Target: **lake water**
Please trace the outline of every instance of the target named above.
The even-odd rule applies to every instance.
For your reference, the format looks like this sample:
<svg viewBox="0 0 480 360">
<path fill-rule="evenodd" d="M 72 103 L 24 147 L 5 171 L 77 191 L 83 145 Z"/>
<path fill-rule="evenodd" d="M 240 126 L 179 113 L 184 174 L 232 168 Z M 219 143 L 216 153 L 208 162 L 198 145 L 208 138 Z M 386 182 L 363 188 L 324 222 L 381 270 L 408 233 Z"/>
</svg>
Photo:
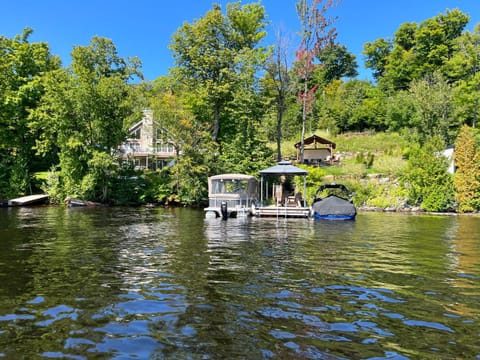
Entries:
<svg viewBox="0 0 480 360">
<path fill-rule="evenodd" d="M 384 359 L 480 359 L 480 217 L 409 215 L 377 213 L 360 213 L 355 222 L 318 222 L 302 219 L 205 219 L 202 210 L 181 209 L 36 207 L 0 209 L 0 357 L 11 359 Z"/>
</svg>

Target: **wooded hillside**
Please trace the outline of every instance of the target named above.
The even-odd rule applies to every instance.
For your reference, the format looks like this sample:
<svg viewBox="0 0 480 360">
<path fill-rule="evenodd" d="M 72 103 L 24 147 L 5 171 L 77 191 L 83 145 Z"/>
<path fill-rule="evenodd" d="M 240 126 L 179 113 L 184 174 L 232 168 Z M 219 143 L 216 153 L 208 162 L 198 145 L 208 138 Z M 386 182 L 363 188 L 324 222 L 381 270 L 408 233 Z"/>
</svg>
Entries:
<svg viewBox="0 0 480 360">
<path fill-rule="evenodd" d="M 258 171 L 291 152 L 281 144 L 299 141 L 320 129 L 333 137 L 350 132 L 397 133 L 409 146 L 403 150 L 402 159 L 409 162 L 401 181 L 410 203 L 435 211 L 457 208 L 461 211 L 478 211 L 480 207 L 478 137 L 477 130 L 480 94 L 480 24 L 472 31 L 465 30 L 471 19 L 459 9 L 449 10 L 418 23 L 402 23 L 391 39 L 378 39 L 363 46 L 366 65 L 373 73 L 373 81 L 355 79 L 358 66 L 354 55 L 336 40 L 335 23 L 328 11 L 337 4 L 330 0 L 298 0 L 297 7 L 301 37 L 295 60 L 288 58 L 289 51 L 286 40 L 278 36 L 275 43 L 265 47 L 267 15 L 262 4 L 233 2 L 224 9 L 217 5 L 193 22 L 184 22 L 172 36 L 170 47 L 177 66 L 151 83 L 142 81 L 141 60 L 120 58 L 112 40 L 94 36 L 89 46 L 73 46 L 71 65 L 63 67 L 58 57 L 51 53 L 48 43 L 30 43 L 29 38 L 33 30 L 27 29 L 14 38 L 0 37 L 0 198 L 8 198 L 44 189 L 56 203 L 69 196 L 115 204 L 154 202 L 193 205 L 206 200 L 206 176 L 220 173 L 235 172 L 258 175 Z M 119 162 L 115 151 L 125 139 L 127 128 L 139 120 L 144 108 L 152 109 L 165 137 L 181 154 L 173 165 L 155 172 L 137 172 L 131 165 Z M 460 154 L 458 165 L 461 176 L 454 180 L 436 154 L 453 143 L 461 154 L 473 154 L 470 161 Z M 38 172 L 48 173 L 42 182 L 34 175 Z M 464 174 L 475 174 L 471 180 Z"/>
</svg>

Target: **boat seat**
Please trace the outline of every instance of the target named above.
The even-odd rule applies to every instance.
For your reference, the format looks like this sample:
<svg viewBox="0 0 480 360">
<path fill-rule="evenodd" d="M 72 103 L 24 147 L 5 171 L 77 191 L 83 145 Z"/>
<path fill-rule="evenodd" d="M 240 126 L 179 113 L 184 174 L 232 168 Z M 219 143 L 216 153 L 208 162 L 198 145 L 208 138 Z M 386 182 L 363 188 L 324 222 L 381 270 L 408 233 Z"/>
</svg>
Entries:
<svg viewBox="0 0 480 360">
<path fill-rule="evenodd" d="M 286 206 L 292 207 L 296 207 L 297 206 L 297 202 L 296 201 L 295 196 L 288 196 L 286 199 Z"/>
</svg>

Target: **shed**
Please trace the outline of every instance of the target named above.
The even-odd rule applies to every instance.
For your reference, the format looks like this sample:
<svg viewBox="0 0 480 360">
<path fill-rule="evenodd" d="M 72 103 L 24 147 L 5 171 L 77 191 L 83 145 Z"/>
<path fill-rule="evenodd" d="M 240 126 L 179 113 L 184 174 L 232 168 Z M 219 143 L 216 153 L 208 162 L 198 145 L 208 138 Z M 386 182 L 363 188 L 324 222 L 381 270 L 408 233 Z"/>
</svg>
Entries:
<svg viewBox="0 0 480 360">
<path fill-rule="evenodd" d="M 326 162 L 333 158 L 333 151 L 336 147 L 335 143 L 329 140 L 316 135 L 313 135 L 309 137 L 304 139 L 304 163 L 318 164 L 322 162 Z M 297 161 L 300 161 L 301 143 L 302 142 L 298 142 L 294 145 L 297 150 Z"/>
</svg>

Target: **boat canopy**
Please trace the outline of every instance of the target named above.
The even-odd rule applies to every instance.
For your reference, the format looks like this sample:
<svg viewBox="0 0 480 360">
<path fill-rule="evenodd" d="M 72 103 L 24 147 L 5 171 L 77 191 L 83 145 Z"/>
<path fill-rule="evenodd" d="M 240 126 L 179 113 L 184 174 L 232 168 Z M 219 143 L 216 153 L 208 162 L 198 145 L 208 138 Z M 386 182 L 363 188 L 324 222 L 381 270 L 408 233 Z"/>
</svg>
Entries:
<svg viewBox="0 0 480 360">
<path fill-rule="evenodd" d="M 261 177 L 261 181 L 260 190 L 261 188 L 260 200 L 263 207 L 264 200 L 264 184 L 265 185 L 266 189 L 265 196 L 268 197 L 268 185 L 264 183 L 264 176 L 276 176 L 280 177 L 285 176 L 303 176 L 303 206 L 306 207 L 306 177 L 308 173 L 307 171 L 296 166 L 292 165 L 290 161 L 280 161 L 276 165 L 266 169 L 260 171 Z"/>
<path fill-rule="evenodd" d="M 306 175 L 309 173 L 305 170 L 297 167 L 291 164 L 291 162 L 287 161 L 281 161 L 276 165 L 271 167 L 260 171 L 261 176 L 262 175 Z"/>
<path fill-rule="evenodd" d="M 219 175 L 212 176 L 208 178 L 208 184 L 209 196 L 224 194 L 237 194 L 241 195 L 243 194 L 247 194 L 251 196 L 256 195 L 257 191 L 257 186 L 258 182 L 256 178 L 252 176 L 244 174 L 223 174 Z"/>
</svg>

